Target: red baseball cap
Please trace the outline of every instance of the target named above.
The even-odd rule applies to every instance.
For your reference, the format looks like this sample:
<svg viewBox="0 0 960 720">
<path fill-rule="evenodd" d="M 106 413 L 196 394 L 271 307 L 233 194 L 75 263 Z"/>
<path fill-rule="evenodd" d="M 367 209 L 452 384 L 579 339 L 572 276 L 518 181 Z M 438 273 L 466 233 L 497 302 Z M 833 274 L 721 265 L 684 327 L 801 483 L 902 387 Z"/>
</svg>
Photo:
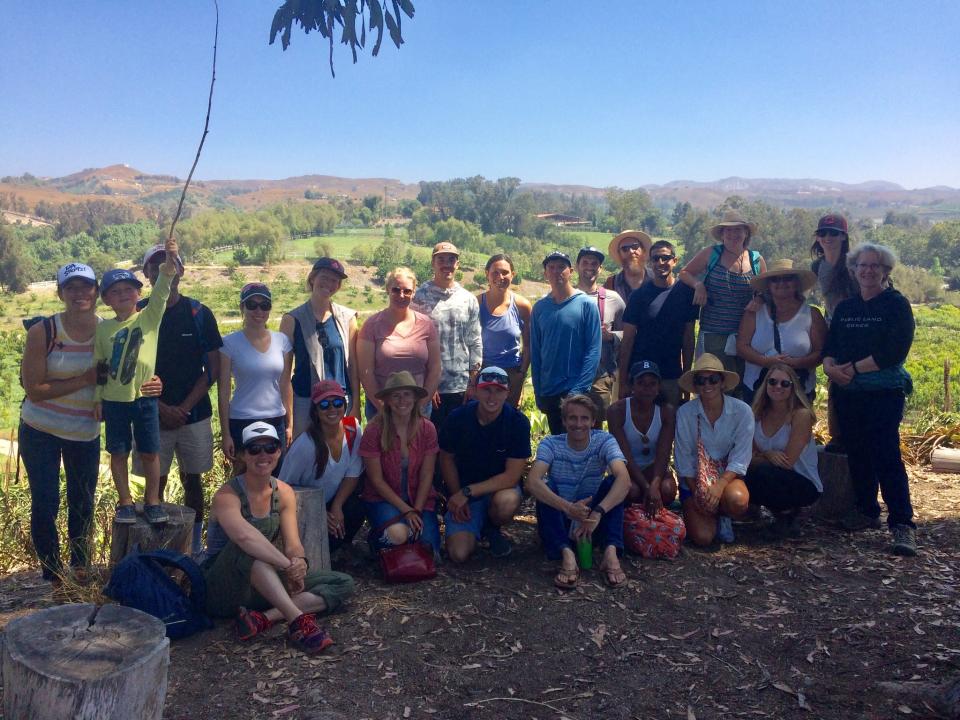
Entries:
<svg viewBox="0 0 960 720">
<path fill-rule="evenodd" d="M 321 380 L 312 386 L 311 397 L 311 402 L 315 404 L 326 398 L 333 397 L 346 398 L 345 393 L 339 383 L 333 380 Z"/>
<path fill-rule="evenodd" d="M 848 234 L 848 227 L 847 220 L 841 215 L 833 214 L 829 214 L 820 218 L 817 228 L 817 232 L 826 229 L 833 229 Z"/>
</svg>

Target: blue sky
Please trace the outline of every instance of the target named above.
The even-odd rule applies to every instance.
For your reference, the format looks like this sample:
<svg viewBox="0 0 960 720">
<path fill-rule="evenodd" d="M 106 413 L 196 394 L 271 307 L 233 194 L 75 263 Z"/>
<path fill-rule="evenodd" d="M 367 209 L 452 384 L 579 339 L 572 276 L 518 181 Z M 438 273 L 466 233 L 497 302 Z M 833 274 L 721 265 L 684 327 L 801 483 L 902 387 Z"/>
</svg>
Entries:
<svg viewBox="0 0 960 720">
<path fill-rule="evenodd" d="M 363 54 L 354 66 L 346 46 L 335 47 L 336 80 L 329 76 L 326 45 L 320 36 L 297 31 L 287 52 L 266 43 L 277 0 L 222 0 L 218 69 L 210 133 L 196 174 L 197 178 L 278 178 L 312 173 L 356 177 L 390 177 L 410 182 L 473 175 L 520 177 L 523 181 L 630 187 L 679 179 L 703 181 L 727 177 L 816 177 L 851 182 L 885 179 L 910 187 L 960 184 L 960 6 L 958 2 L 797 2 L 490 0 L 414 0 L 417 16 L 403 25 L 406 43 L 398 52 L 386 37 L 379 57 Z M 3 0 L 0 20 L 0 173 L 54 176 L 118 162 L 149 172 L 186 176 L 202 129 L 208 85 L 213 23 L 213 4 L 200 0 L 112 0 L 108 1 Z"/>
</svg>

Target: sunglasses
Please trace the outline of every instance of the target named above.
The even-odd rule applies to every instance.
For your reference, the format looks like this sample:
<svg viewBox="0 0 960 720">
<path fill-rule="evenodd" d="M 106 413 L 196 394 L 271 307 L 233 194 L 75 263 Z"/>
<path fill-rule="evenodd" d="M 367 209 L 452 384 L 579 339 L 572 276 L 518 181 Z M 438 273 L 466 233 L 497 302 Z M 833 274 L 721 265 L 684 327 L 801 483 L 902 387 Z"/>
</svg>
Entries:
<svg viewBox="0 0 960 720">
<path fill-rule="evenodd" d="M 709 375 L 698 375 L 694 377 L 693 384 L 698 387 L 706 385 L 718 385 L 722 380 L 722 376 L 718 374 L 713 374 Z"/>
<path fill-rule="evenodd" d="M 841 235 L 841 231 L 834 229 L 821 229 L 816 232 L 816 236 L 821 238 L 826 237 L 837 237 Z"/>
<path fill-rule="evenodd" d="M 635 251 L 641 248 L 643 246 L 639 243 L 631 243 L 629 244 L 624 244 L 619 247 L 621 252 L 630 252 Z"/>
<path fill-rule="evenodd" d="M 269 301 L 256 302 L 258 301 L 248 299 L 244 303 L 244 307 L 248 310 L 252 311 L 256 310 L 269 311 L 272 309 L 272 303 Z"/>
<path fill-rule="evenodd" d="M 508 377 L 504 374 L 493 372 L 486 372 L 480 374 L 478 377 L 478 382 L 483 383 L 496 383 L 504 385 L 509 385 Z"/>
<path fill-rule="evenodd" d="M 338 397 L 333 398 L 325 398 L 314 404 L 322 410 L 328 410 L 331 406 L 337 409 L 343 408 L 346 403 L 344 398 Z"/>
<path fill-rule="evenodd" d="M 271 442 L 267 443 L 258 443 L 246 446 L 246 451 L 249 455 L 256 456 L 262 453 L 271 454 L 277 453 L 280 449 L 281 446 L 279 442 Z"/>
<path fill-rule="evenodd" d="M 676 259 L 676 255 L 671 254 L 667 255 L 659 255 L 651 257 L 651 263 L 668 263 Z"/>
<path fill-rule="evenodd" d="M 778 385 L 782 388 L 789 388 L 793 386 L 793 381 L 788 379 L 784 379 L 778 380 L 775 378 L 769 378 L 767 381 L 767 385 L 770 387 L 775 387 Z"/>
<path fill-rule="evenodd" d="M 772 284 L 795 282 L 798 280 L 798 276 L 794 275 L 782 275 L 780 276 L 776 276 L 769 278 L 769 282 Z"/>
<path fill-rule="evenodd" d="M 320 345 L 324 350 L 328 349 L 329 339 L 324 327 L 322 323 L 317 323 L 316 328 L 316 332 L 318 337 L 318 341 Z"/>
<path fill-rule="evenodd" d="M 395 286 L 390 289 L 390 291 L 392 294 L 405 297 L 412 297 L 414 294 L 414 290 L 406 288 L 402 288 Z"/>
</svg>

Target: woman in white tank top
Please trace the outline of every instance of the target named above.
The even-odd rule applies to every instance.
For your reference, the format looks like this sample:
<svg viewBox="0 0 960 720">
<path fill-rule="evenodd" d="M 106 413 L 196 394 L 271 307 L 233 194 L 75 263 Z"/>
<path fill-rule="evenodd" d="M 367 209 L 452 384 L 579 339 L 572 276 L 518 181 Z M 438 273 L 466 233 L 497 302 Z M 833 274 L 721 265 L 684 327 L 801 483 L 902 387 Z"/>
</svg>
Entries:
<svg viewBox="0 0 960 720">
<path fill-rule="evenodd" d="M 672 453 L 675 425 L 675 408 L 662 402 L 660 396 L 660 374 L 658 366 L 653 361 L 640 361 L 631 366 L 628 377 L 631 383 L 631 395 L 612 404 L 607 413 L 608 430 L 616 439 L 626 459 L 631 482 L 627 501 L 644 504 L 648 512 L 654 514 L 665 505 L 672 503 L 677 493 L 676 479 L 667 467 Z"/>
<path fill-rule="evenodd" d="M 817 452 L 812 431 L 815 416 L 792 368 L 783 363 L 776 363 L 769 368 L 762 390 L 758 390 L 753 406 L 756 423 L 754 438 L 754 456 L 744 479 L 750 493 L 750 502 L 766 507 L 775 514 L 776 522 L 767 534 L 776 539 L 785 537 L 793 533 L 793 525 L 800 508 L 807 506 L 819 499 L 823 488 L 818 472 Z"/>
</svg>

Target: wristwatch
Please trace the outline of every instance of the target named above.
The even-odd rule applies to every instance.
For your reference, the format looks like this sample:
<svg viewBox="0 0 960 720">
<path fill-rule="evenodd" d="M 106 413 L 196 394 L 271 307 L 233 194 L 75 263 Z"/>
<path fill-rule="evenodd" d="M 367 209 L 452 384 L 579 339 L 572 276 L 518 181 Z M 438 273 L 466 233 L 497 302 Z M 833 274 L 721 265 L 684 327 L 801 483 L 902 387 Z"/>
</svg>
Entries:
<svg viewBox="0 0 960 720">
<path fill-rule="evenodd" d="M 602 506 L 598 505 L 596 507 L 592 508 L 591 512 L 595 512 L 599 514 L 601 518 L 601 519 L 605 516 L 607 511 Z"/>
<path fill-rule="evenodd" d="M 460 490 L 463 495 L 467 498 L 471 498 L 473 494 L 472 489 L 470 485 L 465 485 Z"/>
</svg>

